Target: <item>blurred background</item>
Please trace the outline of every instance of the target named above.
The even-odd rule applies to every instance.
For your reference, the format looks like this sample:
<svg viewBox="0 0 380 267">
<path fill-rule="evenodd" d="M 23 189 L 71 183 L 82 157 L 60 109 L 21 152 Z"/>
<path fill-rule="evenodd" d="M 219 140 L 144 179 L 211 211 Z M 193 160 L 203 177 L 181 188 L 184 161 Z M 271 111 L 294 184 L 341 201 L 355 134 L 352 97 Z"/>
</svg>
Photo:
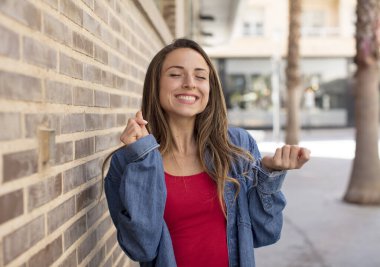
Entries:
<svg viewBox="0 0 380 267">
<path fill-rule="evenodd" d="M 61 266 L 137 266 L 119 248 L 103 194 L 101 166 L 106 156 L 120 145 L 119 136 L 127 121 L 140 107 L 143 81 L 147 65 L 158 50 L 177 37 L 189 37 L 200 43 L 212 59 L 219 73 L 225 96 L 230 124 L 246 128 L 255 138 L 262 154 L 271 153 L 284 142 L 289 132 L 298 133 L 295 143 L 312 149 L 312 159 L 303 169 L 289 172 L 283 189 L 288 201 L 284 214 L 284 228 L 281 240 L 276 245 L 256 249 L 257 267 L 380 267 L 380 172 L 378 150 L 379 95 L 378 90 L 378 33 L 379 3 L 375 0 L 88 0 L 0 0 L 0 142 L 0 266 L 8 267 Z M 297 92 L 295 127 L 290 130 L 289 108 L 292 97 L 290 92 Z M 367 117 L 355 115 L 358 110 Z M 367 98 L 359 98 L 363 91 Z"/>
</svg>

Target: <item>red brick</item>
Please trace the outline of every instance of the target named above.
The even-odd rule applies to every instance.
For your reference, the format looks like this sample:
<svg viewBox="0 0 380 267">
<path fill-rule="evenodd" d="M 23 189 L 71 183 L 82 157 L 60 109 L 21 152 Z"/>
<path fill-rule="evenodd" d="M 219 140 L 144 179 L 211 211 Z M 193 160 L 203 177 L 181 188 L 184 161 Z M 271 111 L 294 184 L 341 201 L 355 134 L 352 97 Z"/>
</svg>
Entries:
<svg viewBox="0 0 380 267">
<path fill-rule="evenodd" d="M 11 58 L 18 59 L 19 57 L 19 36 L 15 33 L 8 29 L 1 26 L 0 27 L 0 35 L 2 40 L 0 43 L 0 55 L 2 55 Z"/>
<path fill-rule="evenodd" d="M 27 26 L 35 30 L 41 30 L 41 13 L 39 9 L 38 9 L 32 4 L 27 1 L 2 0 L 0 3 L 0 12 L 1 12 Z"/>
<path fill-rule="evenodd" d="M 15 73 L 11 73 L 3 71 L 0 71 L 0 97 L 6 99 L 21 100 L 34 101 L 38 101 L 38 102 L 42 101 L 42 88 L 41 81 L 37 78 Z"/>
<path fill-rule="evenodd" d="M 84 131 L 84 114 L 66 114 L 62 117 L 61 122 L 61 133 L 63 134 L 77 132 Z"/>
<path fill-rule="evenodd" d="M 101 36 L 101 27 L 99 22 L 86 12 L 83 12 L 83 27 L 91 33 L 96 36 L 99 37 Z"/>
<path fill-rule="evenodd" d="M 62 53 L 60 53 L 60 73 L 70 76 L 74 78 L 82 79 L 83 77 L 83 63 L 77 60 Z"/>
<path fill-rule="evenodd" d="M 33 114 L 26 114 L 25 117 L 25 124 L 26 136 L 27 138 L 31 138 L 36 137 L 38 127 L 42 125 L 44 126 L 55 130 L 55 134 L 58 135 L 60 134 L 60 120 L 57 114 L 45 114 L 41 113 L 35 114 L 31 113 Z"/>
<path fill-rule="evenodd" d="M 66 251 L 72 244 L 73 244 L 85 233 L 86 233 L 87 228 L 86 225 L 86 216 L 83 216 L 80 218 L 71 225 L 64 233 L 64 245 Z"/>
<path fill-rule="evenodd" d="M 112 128 L 116 126 L 116 118 L 115 114 L 103 114 L 103 128 Z"/>
<path fill-rule="evenodd" d="M 74 2 L 70 0 L 61 0 L 60 3 L 60 12 L 62 13 L 71 20 L 75 23 L 81 26 L 83 22 L 83 10 L 76 6 Z"/>
<path fill-rule="evenodd" d="M 48 36 L 52 38 L 52 39 L 64 44 L 69 45 L 72 43 L 72 32 L 67 26 L 57 19 L 51 16 L 46 13 L 44 13 L 44 33 Z"/>
<path fill-rule="evenodd" d="M 74 196 L 69 199 L 55 208 L 48 212 L 47 217 L 48 234 L 49 233 L 51 233 L 58 228 L 75 215 L 75 198 Z"/>
<path fill-rule="evenodd" d="M 88 267 L 99 267 L 100 265 L 103 261 L 105 257 L 105 248 L 103 245 L 95 254 L 94 256 L 89 262 L 87 266 Z"/>
<path fill-rule="evenodd" d="M 86 168 L 85 164 L 81 164 L 81 165 L 75 167 L 64 172 L 63 175 L 63 192 L 65 193 L 85 183 L 86 181 Z"/>
<path fill-rule="evenodd" d="M 22 215 L 24 211 L 23 207 L 24 203 L 23 196 L 23 190 L 21 189 L 6 194 L 1 196 L 0 197 L 0 224 L 1 224 L 9 220 L 19 216 Z"/>
<path fill-rule="evenodd" d="M 130 98 L 129 96 L 117 95 L 111 94 L 110 97 L 110 102 L 111 108 L 128 107 L 130 102 Z"/>
<path fill-rule="evenodd" d="M 107 71 L 102 70 L 102 84 L 105 85 L 103 86 L 114 87 L 114 75 L 111 73 Z"/>
<path fill-rule="evenodd" d="M 94 230 L 93 232 L 89 234 L 85 240 L 79 245 L 78 250 L 78 263 L 80 264 L 87 255 L 96 247 L 97 243 L 96 237 L 96 233 Z"/>
<path fill-rule="evenodd" d="M 127 124 L 127 115 L 122 113 L 123 114 L 117 114 L 116 121 L 116 126 L 126 126 Z"/>
<path fill-rule="evenodd" d="M 94 5 L 94 11 L 97 16 L 107 23 L 108 23 L 108 13 L 107 9 L 103 4 L 103 3 L 98 0 L 95 0 Z"/>
<path fill-rule="evenodd" d="M 64 172 L 63 180 L 64 188 L 64 193 L 65 193 L 85 183 L 86 181 L 86 173 L 85 164 L 81 164 L 81 165 L 75 167 Z"/>
<path fill-rule="evenodd" d="M 11 140 L 21 138 L 21 115 L 18 113 L 14 113 L 9 112 L 5 113 L 0 113 L 0 124 L 2 125 L 6 125 L 6 127 L 3 127 L 2 131 L 0 131 L 0 141 L 9 140 Z"/>
<path fill-rule="evenodd" d="M 78 212 L 80 211 L 92 203 L 97 200 L 97 199 L 100 194 L 100 184 L 98 183 L 99 184 L 95 184 L 87 188 L 81 192 L 76 195 L 76 202 L 77 206 L 76 207 Z"/>
<path fill-rule="evenodd" d="M 107 211 L 107 204 L 105 199 L 104 198 L 101 202 L 97 202 L 97 205 L 93 207 L 90 211 L 87 212 L 87 222 L 88 228 L 89 228 L 97 222 Z"/>
<path fill-rule="evenodd" d="M 7 235 L 3 238 L 3 247 L 4 263 L 7 264 L 30 248 L 43 238 L 45 232 L 44 217 L 43 215 L 27 223 L 18 229 L 11 233 Z"/>
<path fill-rule="evenodd" d="M 114 77 L 114 82 L 115 88 L 123 90 L 126 90 L 127 88 L 127 84 L 126 79 L 123 78 L 116 75 Z"/>
<path fill-rule="evenodd" d="M 76 251 L 75 249 L 59 266 L 60 267 L 75 267 L 77 266 L 77 262 Z"/>
<path fill-rule="evenodd" d="M 105 262 L 102 266 L 103 267 L 112 267 L 112 255 L 108 257 Z"/>
<path fill-rule="evenodd" d="M 110 25 L 113 30 L 119 33 L 121 32 L 121 27 L 119 22 L 116 18 L 115 16 L 110 15 Z"/>
<path fill-rule="evenodd" d="M 94 106 L 94 91 L 91 89 L 84 88 L 82 87 L 74 87 L 73 95 L 73 99 L 74 105 L 85 106 Z"/>
<path fill-rule="evenodd" d="M 60 82 L 53 81 L 47 80 L 45 83 L 46 94 L 46 98 L 47 102 L 53 103 L 66 104 L 71 105 L 72 103 L 72 90 L 71 86 Z"/>
<path fill-rule="evenodd" d="M 83 2 L 89 7 L 93 10 L 94 8 L 94 0 L 82 0 L 82 2 Z"/>
<path fill-rule="evenodd" d="M 62 236 L 60 236 L 46 246 L 41 250 L 30 258 L 28 267 L 45 267 L 51 266 L 51 264 L 55 262 L 62 254 L 63 251 L 62 246 Z"/>
<path fill-rule="evenodd" d="M 120 255 L 121 253 L 122 255 L 122 251 L 120 247 L 118 246 L 116 246 L 112 254 L 113 260 L 114 265 L 118 267 L 119 266 L 121 265 L 117 264 L 119 265 L 115 265 L 115 264 L 117 261 Z"/>
<path fill-rule="evenodd" d="M 30 175 L 36 173 L 38 170 L 38 158 L 36 150 L 25 150 L 27 151 L 16 152 L 3 155 L 3 176 L 4 182 L 6 182 Z"/>
<path fill-rule="evenodd" d="M 98 67 L 91 65 L 85 64 L 84 67 L 84 80 L 89 81 L 95 83 L 101 83 L 101 69 L 98 68 Z"/>
<path fill-rule="evenodd" d="M 73 160 L 73 143 L 72 141 L 68 141 L 70 142 L 58 143 L 57 142 L 56 147 L 55 152 L 56 150 L 55 159 L 55 164 L 60 165 L 58 164 L 63 164 L 69 162 Z"/>
<path fill-rule="evenodd" d="M 123 54 L 128 57 L 128 55 L 129 55 L 131 51 L 127 45 L 127 44 L 122 41 L 123 40 L 118 40 L 117 45 L 117 49 Z"/>
<path fill-rule="evenodd" d="M 95 139 L 94 137 L 91 137 L 83 139 L 76 141 L 75 142 L 75 159 L 77 159 L 85 157 L 93 154 L 94 152 L 94 147 Z"/>
<path fill-rule="evenodd" d="M 113 35 L 109 30 L 109 29 L 104 26 L 102 26 L 101 29 L 101 40 L 105 43 L 114 48 L 116 48 L 116 39 Z"/>
<path fill-rule="evenodd" d="M 95 143 L 95 151 L 97 152 L 105 150 L 120 144 L 120 142 L 119 138 L 120 134 L 118 133 L 110 133 L 112 134 L 100 135 L 96 136 Z"/>
<path fill-rule="evenodd" d="M 57 9 L 58 9 L 58 0 L 43 0 L 43 2 L 44 2 L 51 6 L 52 8 Z"/>
<path fill-rule="evenodd" d="M 86 131 L 89 131 L 101 129 L 103 128 L 103 114 L 85 114 L 85 122 L 86 128 L 85 126 Z"/>
<path fill-rule="evenodd" d="M 47 203 L 58 197 L 62 192 L 62 175 L 61 173 L 56 176 L 50 178 L 28 187 L 28 212 Z"/>
<path fill-rule="evenodd" d="M 102 158 L 96 158 L 84 164 L 85 175 L 86 181 L 90 181 L 92 179 L 99 177 L 101 173 L 101 167 L 103 160 L 100 159 Z"/>
<path fill-rule="evenodd" d="M 112 251 L 114 247 L 117 242 L 117 234 L 115 229 L 114 228 L 112 235 L 107 239 L 106 244 L 106 252 L 107 254 L 111 252 Z"/>
<path fill-rule="evenodd" d="M 110 217 L 106 217 L 97 227 L 96 230 L 97 240 L 100 241 L 105 235 L 112 226 L 113 228 L 113 224 Z"/>
<path fill-rule="evenodd" d="M 29 63 L 37 65 L 43 67 L 52 69 L 56 69 L 57 65 L 57 52 L 49 47 L 40 43 L 38 41 L 28 37 L 24 37 L 23 40 L 23 56 L 25 61 Z"/>
<path fill-rule="evenodd" d="M 110 107 L 110 97 L 109 93 L 100 91 L 95 91 L 95 106 L 98 107 Z"/>
<path fill-rule="evenodd" d="M 77 33 L 78 32 L 73 32 L 73 48 L 77 51 L 81 52 L 92 57 L 93 55 L 93 42 L 81 34 Z"/>
<path fill-rule="evenodd" d="M 104 49 L 97 45 L 95 45 L 95 47 L 94 58 L 98 61 L 107 65 L 108 63 L 108 52 Z"/>
</svg>

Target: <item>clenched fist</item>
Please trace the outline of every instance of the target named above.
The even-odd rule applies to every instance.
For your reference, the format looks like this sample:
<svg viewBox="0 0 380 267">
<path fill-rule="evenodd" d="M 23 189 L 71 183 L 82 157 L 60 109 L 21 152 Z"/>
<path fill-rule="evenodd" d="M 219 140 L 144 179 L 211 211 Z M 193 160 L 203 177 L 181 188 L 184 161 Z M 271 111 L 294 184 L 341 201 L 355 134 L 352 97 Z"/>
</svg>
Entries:
<svg viewBox="0 0 380 267">
<path fill-rule="evenodd" d="M 281 148 L 277 148 L 274 156 L 264 156 L 262 159 L 262 165 L 266 168 L 271 171 L 278 171 L 285 170 L 298 169 L 302 167 L 310 158 L 310 150 L 294 145 L 285 145 Z"/>
<path fill-rule="evenodd" d="M 133 143 L 139 139 L 145 136 L 149 135 L 149 134 L 145 126 L 148 122 L 147 121 L 143 119 L 142 112 L 138 111 L 136 114 L 135 118 L 131 118 L 129 119 L 126 127 L 120 137 L 121 142 L 122 142 L 126 145 L 132 144 Z"/>
</svg>

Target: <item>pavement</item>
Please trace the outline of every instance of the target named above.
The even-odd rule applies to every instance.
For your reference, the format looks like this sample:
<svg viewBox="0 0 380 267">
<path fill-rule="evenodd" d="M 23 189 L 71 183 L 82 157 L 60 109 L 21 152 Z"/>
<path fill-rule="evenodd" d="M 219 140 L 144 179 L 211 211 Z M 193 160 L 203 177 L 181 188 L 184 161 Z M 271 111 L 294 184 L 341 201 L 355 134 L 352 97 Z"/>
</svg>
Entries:
<svg viewBox="0 0 380 267">
<path fill-rule="evenodd" d="M 330 130 L 311 130 L 302 132 L 300 145 L 311 148 L 312 154 L 311 160 L 300 170 L 289 171 L 283 187 L 283 191 L 287 199 L 287 206 L 284 211 L 284 224 L 281 238 L 276 244 L 255 250 L 257 267 L 380 267 L 380 206 L 363 206 L 348 204 L 342 201 L 349 179 L 355 150 L 354 129 L 332 129 Z M 272 142 L 270 133 L 252 131 L 253 136 L 259 136 L 258 145 L 263 154 L 271 152 L 282 143 Z"/>
</svg>

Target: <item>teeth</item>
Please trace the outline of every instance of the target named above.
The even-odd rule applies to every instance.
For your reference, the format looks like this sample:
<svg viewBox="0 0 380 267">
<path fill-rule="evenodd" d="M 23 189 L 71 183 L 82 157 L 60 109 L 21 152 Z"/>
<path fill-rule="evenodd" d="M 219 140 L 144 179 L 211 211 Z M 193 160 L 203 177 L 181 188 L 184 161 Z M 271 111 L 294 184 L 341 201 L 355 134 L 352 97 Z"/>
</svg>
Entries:
<svg viewBox="0 0 380 267">
<path fill-rule="evenodd" d="M 181 99 L 189 101 L 194 101 L 196 98 L 193 96 L 189 96 L 181 95 L 176 97 L 179 99 Z"/>
</svg>

